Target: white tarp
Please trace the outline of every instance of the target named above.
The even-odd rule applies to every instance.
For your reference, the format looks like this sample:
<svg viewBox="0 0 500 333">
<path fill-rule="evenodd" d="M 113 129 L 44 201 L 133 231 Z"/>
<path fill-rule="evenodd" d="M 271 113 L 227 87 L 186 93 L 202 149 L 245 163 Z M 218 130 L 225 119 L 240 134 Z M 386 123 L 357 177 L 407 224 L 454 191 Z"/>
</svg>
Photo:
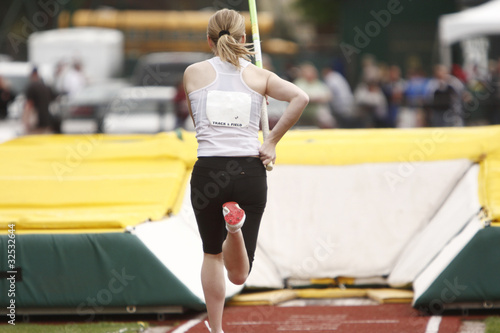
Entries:
<svg viewBox="0 0 500 333">
<path fill-rule="evenodd" d="M 400 255 L 410 241 L 427 226 L 462 178 L 471 165 L 470 160 L 450 160 L 432 162 L 404 163 L 377 163 L 342 166 L 276 166 L 273 172 L 268 173 L 269 194 L 267 207 L 262 222 L 253 270 L 246 283 L 247 287 L 281 288 L 286 278 L 301 279 L 344 276 L 359 278 L 388 275 L 393 269 Z M 202 247 L 190 201 L 188 184 L 181 213 L 161 222 L 146 223 L 137 227 L 135 233 L 144 243 L 194 294 L 203 299 L 200 277 L 202 258 Z M 227 281 L 227 297 L 241 291 L 241 286 L 236 286 Z"/>
<path fill-rule="evenodd" d="M 403 252 L 388 278 L 388 283 L 394 287 L 403 286 L 412 282 L 420 272 L 424 270 L 429 264 L 447 244 L 452 238 L 456 236 L 473 217 L 479 213 L 480 205 L 477 194 L 479 166 L 478 164 L 474 164 L 464 177 L 458 184 L 444 204 L 429 224 L 420 234 L 416 235 Z"/>
<path fill-rule="evenodd" d="M 499 16 L 500 10 L 500 0 L 492 0 L 484 4 L 460 12 L 441 16 L 438 24 L 441 62 L 447 66 L 451 66 L 452 59 L 451 50 L 451 45 L 456 42 L 478 37 L 489 35 L 500 34 L 500 20 Z"/>
<path fill-rule="evenodd" d="M 469 167 L 471 162 L 467 160 L 442 161 L 413 163 L 411 167 L 402 163 L 379 163 L 342 166 L 276 166 L 274 171 L 268 174 L 269 198 L 259 236 L 259 244 L 274 264 L 271 268 L 260 267 L 266 263 L 260 259 L 258 251 L 254 264 L 254 271 L 269 271 L 273 276 L 279 272 L 281 279 L 290 278 L 306 279 L 310 278 L 348 276 L 357 278 L 388 275 L 392 270 L 400 254 L 413 237 L 426 226 Z M 265 287 L 264 283 L 251 273 L 246 286 Z"/>
<path fill-rule="evenodd" d="M 441 44 L 450 45 L 458 41 L 473 37 L 495 34 L 500 34 L 500 0 L 492 0 L 484 4 L 456 13 L 441 16 L 439 20 L 439 36 Z"/>
<path fill-rule="evenodd" d="M 427 267 L 424 271 L 420 273 L 414 281 L 413 284 L 414 295 L 413 304 L 415 304 L 422 295 L 431 285 L 436 279 L 454 259 L 470 241 L 483 226 L 482 222 L 478 217 L 474 217 L 460 233 L 455 237 L 451 241 Z"/>
</svg>

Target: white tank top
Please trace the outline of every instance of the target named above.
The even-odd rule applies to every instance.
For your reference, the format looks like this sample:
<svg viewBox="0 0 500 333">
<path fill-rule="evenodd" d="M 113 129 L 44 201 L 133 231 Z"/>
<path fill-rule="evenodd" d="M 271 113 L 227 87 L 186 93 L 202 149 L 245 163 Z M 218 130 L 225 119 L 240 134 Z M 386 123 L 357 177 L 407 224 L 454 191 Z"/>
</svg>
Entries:
<svg viewBox="0 0 500 333">
<path fill-rule="evenodd" d="M 258 137 L 261 107 L 263 100 L 263 96 L 250 88 L 244 81 L 242 77 L 242 71 L 251 63 L 240 58 L 241 70 L 231 64 L 222 61 L 218 56 L 208 60 L 215 70 L 216 78 L 211 84 L 189 93 L 189 97 L 194 120 L 198 145 L 198 157 L 223 156 L 258 156 L 260 144 Z"/>
</svg>

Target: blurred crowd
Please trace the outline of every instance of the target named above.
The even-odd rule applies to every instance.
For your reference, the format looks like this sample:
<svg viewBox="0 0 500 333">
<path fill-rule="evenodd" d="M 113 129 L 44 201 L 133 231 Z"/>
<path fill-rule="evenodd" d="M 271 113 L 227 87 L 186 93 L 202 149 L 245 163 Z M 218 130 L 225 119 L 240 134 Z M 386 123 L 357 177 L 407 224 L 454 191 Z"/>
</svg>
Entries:
<svg viewBox="0 0 500 333">
<path fill-rule="evenodd" d="M 296 126 L 326 128 L 394 128 L 466 126 L 500 124 L 500 61 L 490 61 L 489 69 L 482 74 L 476 67 L 468 74 L 455 64 L 450 71 L 445 65 L 438 64 L 434 66 L 432 75 L 426 75 L 420 66 L 409 66 L 403 78 L 401 66 L 380 64 L 371 56 L 366 56 L 362 62 L 362 73 L 358 83 L 351 87 L 341 71 L 334 66 L 320 70 L 311 63 L 303 63 L 287 71 L 287 78 L 307 92 L 310 98 L 310 103 Z"/>
<path fill-rule="evenodd" d="M 76 95 L 86 87 L 87 81 L 80 62 L 76 60 L 72 63 L 60 62 L 56 65 L 52 82 L 46 82 L 41 76 L 37 67 L 33 67 L 24 90 L 17 93 L 24 96 L 24 102 L 22 108 L 22 113 L 20 118 L 22 122 L 24 134 L 37 134 L 60 133 L 60 121 L 54 113 L 50 111 L 51 103 L 61 96 L 65 95 L 70 96 Z M 8 114 L 8 107 L 15 99 L 16 95 L 6 80 L 0 76 L 0 120 L 7 118 Z"/>
<path fill-rule="evenodd" d="M 487 70 L 475 68 L 465 71 L 455 64 L 450 70 L 445 66 L 438 64 L 434 66 L 432 75 L 427 75 L 418 64 L 406 67 L 404 75 L 399 65 L 387 65 L 378 63 L 373 56 L 366 56 L 362 62 L 361 75 L 355 84 L 350 84 L 346 79 L 342 68 L 337 61 L 330 67 L 319 70 L 313 63 L 305 62 L 295 66 L 289 66 L 283 76 L 303 89 L 310 96 L 310 102 L 296 126 L 302 128 L 398 128 L 466 126 L 500 124 L 500 61 L 491 60 Z M 52 80 L 45 82 L 35 67 L 32 72 L 25 90 L 21 92 L 25 98 L 22 110 L 23 133 L 28 134 L 51 133 L 60 133 L 62 120 L 50 110 L 51 103 L 62 96 L 72 98 L 90 85 L 79 60 L 71 63 L 59 62 L 53 71 Z M 180 82 L 172 102 L 175 118 L 174 128 L 192 129 L 182 83 Z M 0 120 L 7 117 L 9 104 L 15 100 L 15 94 L 9 89 L 9 85 L 0 76 Z M 287 104 L 269 98 L 269 108 L 270 128 L 275 125 Z M 270 58 L 265 56 L 264 63 L 266 68 L 273 70 Z"/>
</svg>

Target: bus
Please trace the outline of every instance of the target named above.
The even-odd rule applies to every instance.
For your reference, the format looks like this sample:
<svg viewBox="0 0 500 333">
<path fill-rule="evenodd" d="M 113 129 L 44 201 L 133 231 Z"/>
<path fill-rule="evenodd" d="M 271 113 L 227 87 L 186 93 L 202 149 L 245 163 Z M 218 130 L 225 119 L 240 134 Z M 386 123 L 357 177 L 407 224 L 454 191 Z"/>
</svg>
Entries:
<svg viewBox="0 0 500 333">
<path fill-rule="evenodd" d="M 75 27 L 97 27 L 115 29 L 122 31 L 124 35 L 125 57 L 136 59 L 145 54 L 157 52 L 210 52 L 206 39 L 206 30 L 209 18 L 213 15 L 214 11 L 164 11 L 100 9 L 94 10 L 80 9 L 71 13 L 67 11 L 61 12 L 58 18 L 58 28 Z M 261 40 L 272 31 L 274 23 L 272 14 L 267 12 L 260 12 L 258 16 Z M 247 36 L 251 36 L 251 29 L 250 16 L 248 12 L 241 12 L 246 19 Z"/>
</svg>

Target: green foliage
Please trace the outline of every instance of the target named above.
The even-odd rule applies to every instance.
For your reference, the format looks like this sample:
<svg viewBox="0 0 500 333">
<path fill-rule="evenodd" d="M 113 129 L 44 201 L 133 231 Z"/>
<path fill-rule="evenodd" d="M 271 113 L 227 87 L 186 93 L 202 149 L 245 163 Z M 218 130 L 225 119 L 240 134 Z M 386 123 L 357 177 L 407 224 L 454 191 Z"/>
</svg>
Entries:
<svg viewBox="0 0 500 333">
<path fill-rule="evenodd" d="M 8 325 L 0 325 L 0 332 L 5 333 L 13 332 L 18 333 L 45 333 L 49 332 L 54 333 L 106 333 L 125 332 L 129 333 L 136 332 L 144 332 L 149 325 L 147 323 L 139 322 L 135 323 L 101 322 L 102 323 L 80 324 L 34 324 L 18 323 L 14 326 Z"/>
<path fill-rule="evenodd" d="M 486 324 L 486 328 L 485 333 L 496 333 L 500 332 L 500 317 L 496 316 L 495 317 L 491 317 L 487 318 L 485 322 Z"/>
<path fill-rule="evenodd" d="M 305 17 L 318 25 L 330 25 L 338 22 L 340 14 L 341 1 L 339 0 L 295 0 L 295 6 L 302 12 Z"/>
</svg>

